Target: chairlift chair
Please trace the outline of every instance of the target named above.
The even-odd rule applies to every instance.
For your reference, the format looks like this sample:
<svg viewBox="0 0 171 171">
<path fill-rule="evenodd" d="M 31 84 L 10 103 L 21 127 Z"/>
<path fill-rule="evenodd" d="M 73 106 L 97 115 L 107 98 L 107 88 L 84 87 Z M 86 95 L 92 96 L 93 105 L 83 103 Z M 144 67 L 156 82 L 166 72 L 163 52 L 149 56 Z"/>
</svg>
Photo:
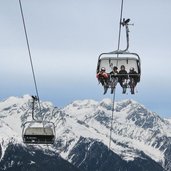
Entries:
<svg viewBox="0 0 171 171">
<path fill-rule="evenodd" d="M 124 22 L 119 23 L 123 26 L 125 26 L 126 30 L 126 37 L 127 45 L 125 49 L 123 50 L 116 50 L 111 52 L 105 53 L 100 54 L 98 59 L 96 73 L 97 74 L 100 72 L 101 68 L 105 68 L 107 73 L 109 74 L 112 70 L 115 65 L 119 70 L 122 64 L 123 66 L 124 64 L 126 72 L 129 73 L 130 68 L 135 68 L 133 69 L 137 72 L 138 80 L 136 81 L 140 82 L 141 70 L 141 61 L 139 55 L 136 53 L 132 53 L 128 51 L 129 45 L 129 30 L 128 25 L 130 25 L 129 23 L 130 19 L 125 20 L 124 18 L 123 21 Z M 119 74 L 118 75 L 119 77 Z M 110 85 L 109 86 L 110 88 Z"/>
<path fill-rule="evenodd" d="M 28 121 L 24 123 L 23 128 L 22 134 L 23 140 L 23 142 L 27 144 L 53 144 L 55 139 L 55 127 L 53 122 L 43 121 Z"/>
<path fill-rule="evenodd" d="M 34 117 L 34 115 L 35 101 L 39 101 L 39 100 L 36 96 L 32 96 L 33 101 L 32 104 L 32 121 L 28 121 L 23 124 L 23 128 L 22 133 L 23 142 L 27 144 L 53 144 L 55 140 L 55 126 L 53 122 L 48 121 L 44 121 L 36 120 Z"/>
</svg>

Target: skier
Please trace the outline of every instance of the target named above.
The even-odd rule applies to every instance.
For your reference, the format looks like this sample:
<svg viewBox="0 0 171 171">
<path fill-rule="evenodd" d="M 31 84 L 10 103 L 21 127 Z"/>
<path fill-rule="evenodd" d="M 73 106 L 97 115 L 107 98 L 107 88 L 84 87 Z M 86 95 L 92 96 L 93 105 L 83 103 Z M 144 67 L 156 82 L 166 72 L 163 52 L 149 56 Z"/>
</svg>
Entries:
<svg viewBox="0 0 171 171">
<path fill-rule="evenodd" d="M 137 85 L 137 84 L 139 77 L 137 73 L 134 69 L 135 68 L 131 67 L 129 73 L 129 85 L 131 90 L 131 94 L 135 94 L 134 90 L 136 85 Z"/>
<path fill-rule="evenodd" d="M 111 90 L 111 94 L 113 94 L 113 92 L 117 84 L 118 80 L 118 68 L 115 66 L 114 66 L 112 71 L 110 72 L 110 76 Z"/>
<path fill-rule="evenodd" d="M 97 78 L 104 88 L 104 94 L 106 94 L 109 86 L 108 84 L 109 82 L 109 76 L 106 72 L 106 70 L 103 66 L 98 74 L 97 72 L 96 78 L 97 76 Z"/>
<path fill-rule="evenodd" d="M 118 74 L 118 81 L 123 89 L 123 92 L 121 93 L 125 94 L 126 92 L 127 85 L 128 75 L 127 71 L 125 70 L 125 66 L 123 65 L 121 65 L 120 70 Z"/>
</svg>

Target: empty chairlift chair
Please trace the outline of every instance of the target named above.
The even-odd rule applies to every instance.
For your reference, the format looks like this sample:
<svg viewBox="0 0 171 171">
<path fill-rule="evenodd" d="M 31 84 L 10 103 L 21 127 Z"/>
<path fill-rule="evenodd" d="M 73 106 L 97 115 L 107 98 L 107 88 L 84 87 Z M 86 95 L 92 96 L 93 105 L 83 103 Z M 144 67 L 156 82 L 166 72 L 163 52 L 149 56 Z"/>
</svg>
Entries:
<svg viewBox="0 0 171 171">
<path fill-rule="evenodd" d="M 23 129 L 23 142 L 29 144 L 53 144 L 55 139 L 55 128 L 53 123 L 51 122 L 46 122 L 44 123 L 40 121 L 41 122 L 35 121 L 29 121 L 25 123 Z M 26 126 L 27 125 L 29 126 Z"/>
<path fill-rule="evenodd" d="M 32 96 L 33 101 L 32 104 L 32 121 L 28 121 L 23 124 L 23 128 L 22 133 L 23 142 L 27 144 L 53 144 L 55 140 L 55 126 L 53 122 L 48 121 L 44 121 L 36 120 L 34 117 L 35 101 L 39 101 L 39 100 L 36 96 Z"/>
</svg>

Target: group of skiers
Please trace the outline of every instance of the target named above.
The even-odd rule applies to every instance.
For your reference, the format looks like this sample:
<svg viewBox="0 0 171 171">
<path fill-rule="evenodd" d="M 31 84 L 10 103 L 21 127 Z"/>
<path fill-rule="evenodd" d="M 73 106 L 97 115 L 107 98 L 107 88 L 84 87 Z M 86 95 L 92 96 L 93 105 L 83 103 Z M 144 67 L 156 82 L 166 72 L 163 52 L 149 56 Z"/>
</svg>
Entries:
<svg viewBox="0 0 171 171">
<path fill-rule="evenodd" d="M 118 69 L 116 66 L 113 67 L 111 72 L 110 73 L 106 73 L 106 70 L 103 66 L 97 75 L 96 76 L 104 88 L 104 94 L 106 94 L 109 87 L 111 87 L 111 94 L 112 94 L 118 82 L 119 82 L 121 87 L 123 88 L 123 92 L 121 93 L 125 94 L 128 87 L 130 87 L 131 93 L 131 94 L 135 94 L 134 89 L 136 85 L 139 80 L 139 76 L 132 66 L 130 69 L 128 74 L 126 70 L 124 65 L 121 65 L 120 70 L 119 72 Z"/>
</svg>

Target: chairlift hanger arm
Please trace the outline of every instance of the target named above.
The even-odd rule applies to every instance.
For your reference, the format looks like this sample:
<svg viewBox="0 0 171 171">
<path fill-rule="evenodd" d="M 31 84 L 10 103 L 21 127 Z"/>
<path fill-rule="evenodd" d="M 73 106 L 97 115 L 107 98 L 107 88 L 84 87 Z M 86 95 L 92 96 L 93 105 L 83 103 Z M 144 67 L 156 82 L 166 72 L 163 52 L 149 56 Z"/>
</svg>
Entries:
<svg viewBox="0 0 171 171">
<path fill-rule="evenodd" d="M 127 45 L 125 50 L 122 51 L 127 51 L 129 47 L 129 31 L 128 24 L 130 20 L 130 19 L 125 20 L 125 18 L 124 18 L 122 23 L 119 24 L 123 25 L 123 28 L 125 25 L 126 33 L 126 37 Z"/>
<path fill-rule="evenodd" d="M 115 51 L 110 52 L 112 53 L 116 53 L 119 54 L 125 52 L 129 49 L 129 29 L 128 25 L 131 25 L 129 24 L 130 20 L 131 19 L 126 19 L 126 21 L 124 17 L 122 22 L 120 22 L 120 25 L 124 27 L 125 25 L 126 37 L 126 48 L 123 50 L 119 50 L 119 49 Z"/>
<path fill-rule="evenodd" d="M 35 121 L 36 120 L 34 116 L 35 105 L 35 101 L 39 101 L 38 97 L 36 96 L 31 96 L 33 100 L 32 103 L 32 119 Z"/>
</svg>

